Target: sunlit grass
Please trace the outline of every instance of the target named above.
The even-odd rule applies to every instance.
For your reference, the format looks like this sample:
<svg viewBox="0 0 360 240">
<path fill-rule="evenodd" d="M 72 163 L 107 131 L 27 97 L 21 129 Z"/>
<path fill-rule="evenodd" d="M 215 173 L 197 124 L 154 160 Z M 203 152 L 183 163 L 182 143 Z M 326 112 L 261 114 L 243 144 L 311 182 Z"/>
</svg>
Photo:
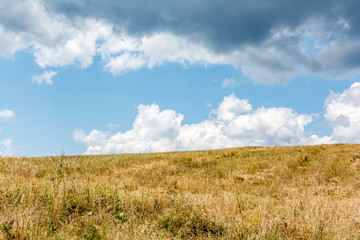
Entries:
<svg viewBox="0 0 360 240">
<path fill-rule="evenodd" d="M 188 152 L 94 156 L 62 156 L 38 158 L 0 158 L 0 239 L 191 239 L 360 239 L 360 145 L 323 145 L 317 146 L 283 147 L 256 147 Z"/>
</svg>

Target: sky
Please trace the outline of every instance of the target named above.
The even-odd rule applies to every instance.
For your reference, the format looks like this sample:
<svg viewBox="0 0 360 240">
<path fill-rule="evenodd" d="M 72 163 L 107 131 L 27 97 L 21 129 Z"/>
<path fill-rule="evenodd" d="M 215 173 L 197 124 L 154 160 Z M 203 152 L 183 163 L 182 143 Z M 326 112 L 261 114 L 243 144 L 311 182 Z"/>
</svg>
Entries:
<svg viewBox="0 0 360 240">
<path fill-rule="evenodd" d="M 0 156 L 32 156 L 97 154 L 132 153 L 198 150 L 250 146 L 284 146 L 341 143 L 360 143 L 360 7 L 360 1 L 352 0 L 337 1 L 333 0 L 269 0 L 106 0 L 102 1 L 88 0 L 0 0 Z"/>
</svg>

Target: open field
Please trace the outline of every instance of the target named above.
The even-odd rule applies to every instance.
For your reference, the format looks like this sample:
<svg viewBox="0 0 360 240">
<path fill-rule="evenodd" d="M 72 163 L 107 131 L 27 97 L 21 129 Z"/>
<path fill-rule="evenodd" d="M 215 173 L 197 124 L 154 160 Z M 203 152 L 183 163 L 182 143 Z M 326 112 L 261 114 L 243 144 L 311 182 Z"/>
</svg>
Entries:
<svg viewBox="0 0 360 240">
<path fill-rule="evenodd" d="M 0 239 L 190 239 L 360 239 L 360 145 L 323 145 L 321 146 L 275 147 L 255 147 L 204 151 L 146 154 L 109 155 L 105 156 L 64 156 L 37 158 L 0 158 Z"/>
</svg>

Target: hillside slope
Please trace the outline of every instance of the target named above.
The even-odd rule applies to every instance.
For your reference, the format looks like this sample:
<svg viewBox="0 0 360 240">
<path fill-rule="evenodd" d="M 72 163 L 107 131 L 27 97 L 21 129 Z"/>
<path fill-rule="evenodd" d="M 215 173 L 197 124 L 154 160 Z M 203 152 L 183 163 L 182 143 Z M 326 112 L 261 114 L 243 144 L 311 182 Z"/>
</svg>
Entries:
<svg viewBox="0 0 360 240">
<path fill-rule="evenodd" d="M 290 239 L 351 239 L 360 238 L 360 145 L 338 145 L 283 147 L 253 147 L 203 151 L 166 153 L 93 156 L 62 156 L 38 158 L 0 158 L 0 239 L 190 239 Z"/>
</svg>

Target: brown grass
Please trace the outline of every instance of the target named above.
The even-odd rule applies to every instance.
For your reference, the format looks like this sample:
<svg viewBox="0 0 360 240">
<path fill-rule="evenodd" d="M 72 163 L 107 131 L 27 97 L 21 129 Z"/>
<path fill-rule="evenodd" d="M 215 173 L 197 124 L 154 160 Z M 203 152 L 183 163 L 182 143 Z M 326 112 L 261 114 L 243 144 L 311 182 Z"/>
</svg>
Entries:
<svg viewBox="0 0 360 240">
<path fill-rule="evenodd" d="M 323 145 L 321 146 L 275 147 L 254 147 L 204 151 L 146 154 L 109 155 L 105 156 L 63 156 L 39 158 L 0 158 L 0 239 L 360 239 L 360 145 Z"/>
</svg>

